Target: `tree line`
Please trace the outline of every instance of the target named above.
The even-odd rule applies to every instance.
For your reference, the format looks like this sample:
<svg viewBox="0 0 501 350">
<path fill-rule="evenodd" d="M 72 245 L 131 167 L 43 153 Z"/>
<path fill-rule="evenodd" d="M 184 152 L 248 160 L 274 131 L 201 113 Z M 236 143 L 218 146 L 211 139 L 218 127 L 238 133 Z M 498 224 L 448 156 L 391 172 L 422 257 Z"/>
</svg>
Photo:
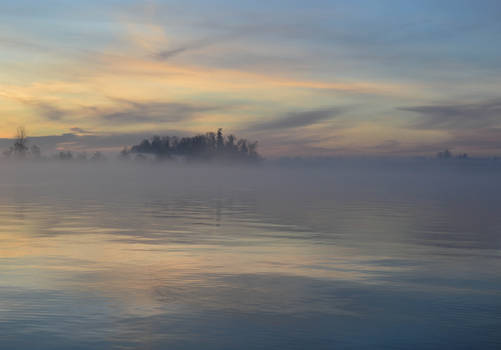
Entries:
<svg viewBox="0 0 501 350">
<path fill-rule="evenodd" d="M 40 148 L 36 145 L 32 145 L 31 147 L 28 147 L 28 140 L 25 128 L 20 126 L 17 130 L 16 135 L 14 139 L 14 144 L 10 148 L 3 152 L 6 157 L 14 156 L 18 158 L 23 158 L 30 155 L 36 158 L 41 156 L 41 152 Z"/>
<path fill-rule="evenodd" d="M 34 144 L 30 146 L 26 131 L 24 127 L 19 127 L 17 130 L 13 145 L 3 152 L 4 156 L 8 158 L 22 159 L 26 159 L 26 158 L 39 160 L 43 158 L 40 147 Z M 51 157 L 52 159 L 63 160 L 74 160 L 84 161 L 88 160 L 97 161 L 104 160 L 105 156 L 101 152 L 97 151 L 90 155 L 85 152 L 74 153 L 68 150 L 62 150 Z"/>
<path fill-rule="evenodd" d="M 179 138 L 175 136 L 154 136 L 150 139 L 145 139 L 138 144 L 128 148 L 124 148 L 121 153 L 122 157 L 127 158 L 134 154 L 140 157 L 144 155 L 152 155 L 159 159 L 164 159 L 183 158 L 189 160 L 210 160 L 231 161 L 254 162 L 259 161 L 261 158 L 257 150 L 258 141 L 252 142 L 232 135 L 224 136 L 221 127 L 215 132 L 209 132 L 191 137 L 185 137 Z"/>
<path fill-rule="evenodd" d="M 468 159 L 468 155 L 467 153 L 463 153 L 454 155 L 453 154 L 449 149 L 445 149 L 444 151 L 441 151 L 437 153 L 436 157 L 439 159 L 443 159 L 443 160 L 455 158 L 460 159 Z"/>
<path fill-rule="evenodd" d="M 124 148 L 118 156 L 122 159 L 147 159 L 149 155 L 154 157 L 158 160 L 166 160 L 179 158 L 188 160 L 211 161 L 209 160 L 236 162 L 256 162 L 262 159 L 257 150 L 257 142 L 249 142 L 248 140 L 231 135 L 225 136 L 221 128 L 214 132 L 209 132 L 191 137 L 163 136 L 154 136 L 149 139 L 142 140 L 139 144 Z M 34 144 L 29 147 L 29 142 L 26 131 L 23 127 L 19 127 L 11 147 L 3 152 L 5 157 L 20 159 L 48 159 L 41 156 L 41 148 Z M 88 156 L 86 152 L 74 153 L 69 150 L 63 150 L 49 158 L 67 161 L 72 160 L 84 161 L 89 160 L 105 160 L 104 155 L 98 151 Z"/>
</svg>

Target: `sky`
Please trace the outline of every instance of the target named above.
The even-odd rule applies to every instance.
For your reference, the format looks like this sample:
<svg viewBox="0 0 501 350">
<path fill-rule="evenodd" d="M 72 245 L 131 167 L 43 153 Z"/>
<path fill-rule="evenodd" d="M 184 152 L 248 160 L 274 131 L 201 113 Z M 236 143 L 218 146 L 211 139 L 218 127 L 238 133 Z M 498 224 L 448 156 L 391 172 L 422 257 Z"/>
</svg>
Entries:
<svg viewBox="0 0 501 350">
<path fill-rule="evenodd" d="M 42 150 L 98 150 L 113 152 L 153 134 L 187 136 L 223 128 L 224 132 L 259 141 L 259 151 L 266 156 L 401 156 L 432 155 L 444 149 L 481 156 L 501 155 L 501 22 L 499 18 L 501 2 L 486 0 L 461 0 L 255 1 L 199 0 L 195 1 L 71 0 L 50 1 L 0 0 L 0 139 L 0 146 L 6 144 L 18 126 L 24 126 L 34 142 L 42 144 Z"/>
</svg>

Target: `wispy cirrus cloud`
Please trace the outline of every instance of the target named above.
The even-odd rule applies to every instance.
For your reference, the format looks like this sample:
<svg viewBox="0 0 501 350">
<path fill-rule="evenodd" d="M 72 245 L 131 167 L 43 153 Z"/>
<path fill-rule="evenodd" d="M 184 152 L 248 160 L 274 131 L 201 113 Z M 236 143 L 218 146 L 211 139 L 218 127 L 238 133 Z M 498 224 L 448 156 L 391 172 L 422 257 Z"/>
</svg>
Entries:
<svg viewBox="0 0 501 350">
<path fill-rule="evenodd" d="M 310 126 L 338 116 L 343 113 L 344 109 L 336 107 L 331 108 L 320 109 L 287 113 L 283 116 L 277 119 L 255 124 L 250 126 L 248 130 L 255 131 L 263 131 L 288 129 L 293 128 Z"/>
<path fill-rule="evenodd" d="M 165 61 L 170 59 L 181 54 L 191 51 L 196 51 L 204 48 L 224 41 L 229 38 L 203 38 L 195 40 L 187 41 L 175 45 L 171 48 L 159 50 L 152 54 L 153 58 L 159 61 Z"/>
<path fill-rule="evenodd" d="M 92 121 L 101 124 L 107 124 L 121 126 L 128 124 L 181 122 L 188 120 L 201 114 L 230 108 L 230 105 L 172 101 L 152 100 L 136 100 L 121 98 L 115 98 L 109 97 L 104 99 L 100 104 L 90 105 L 82 105 L 74 104 L 68 107 L 59 106 L 61 101 L 47 98 L 40 99 L 32 94 L 22 94 L 4 93 L 0 90 L 0 96 L 19 103 L 33 110 L 34 114 L 49 121 L 66 122 L 74 120 L 78 120 L 83 117 L 88 121 Z M 75 132 L 81 133 L 81 131 L 77 130 Z"/>
<path fill-rule="evenodd" d="M 495 154 L 501 151 L 501 127 L 494 128 L 490 127 L 489 128 L 470 130 L 459 130 L 454 132 L 451 140 L 449 143 L 461 150 L 472 148 L 480 153 L 487 153 L 483 151 L 491 152 Z"/>
<path fill-rule="evenodd" d="M 47 119 L 55 121 L 61 120 L 68 112 L 60 108 L 53 104 L 42 102 L 38 102 L 30 104 L 38 111 L 39 115 L 40 115 Z"/>
<path fill-rule="evenodd" d="M 420 115 L 419 119 L 412 123 L 412 127 L 420 129 L 434 129 L 457 130 L 461 130 L 485 128 L 495 126 L 501 124 L 501 98 L 474 103 L 465 104 L 461 103 L 456 104 L 428 105 L 409 107 L 405 107 L 399 108 L 400 110 L 414 112 Z"/>
<path fill-rule="evenodd" d="M 71 127 L 70 130 L 72 133 L 79 134 L 95 134 L 95 132 L 90 130 L 79 127 Z"/>
<path fill-rule="evenodd" d="M 95 117 L 101 121 L 115 124 L 144 123 L 155 123 L 178 122 L 190 119 L 200 113 L 222 109 L 222 106 L 195 104 L 176 102 L 158 102 L 154 101 L 148 102 L 140 102 L 128 100 L 119 100 L 117 106 L 110 111 L 98 111 Z"/>
<path fill-rule="evenodd" d="M 0 97 L 15 101 L 32 109 L 33 109 L 36 114 L 46 119 L 53 121 L 58 121 L 62 119 L 67 112 L 66 110 L 60 107 L 55 103 L 47 100 L 37 98 L 33 96 L 20 94 L 10 93 L 0 90 Z"/>
<path fill-rule="evenodd" d="M 202 0 L 192 7 L 180 2 L 78 2 L 70 7 L 32 2 L 29 7 L 12 2 L 0 2 L 0 17 L 5 28 L 0 37 L 2 75 L 0 83 L 0 134 L 8 137 L 19 123 L 38 135 L 62 134 L 68 131 L 80 137 L 84 136 L 175 128 L 188 132 L 203 132 L 220 126 L 260 140 L 264 152 L 273 148 L 284 154 L 301 151 L 301 145 L 313 153 L 336 149 L 340 152 L 410 152 L 441 147 L 496 148 L 496 133 L 488 132 L 500 126 L 501 99 L 487 100 L 499 84 L 500 62 L 498 48 L 494 45 L 501 25 L 496 16 L 500 5 L 494 1 L 477 6 L 457 6 L 457 1 L 421 2 L 411 7 L 405 4 L 384 5 L 367 0 L 361 2 L 317 1 L 315 6 L 305 2 L 261 5 L 245 0 L 218 6 Z M 357 108 L 357 114 L 326 108 L 335 104 Z M 485 99 L 470 103 L 459 100 L 458 96 Z M 431 103 L 432 99 L 459 102 Z M 227 110 L 233 103 L 244 107 Z M 396 112 L 407 118 L 395 119 Z"/>
<path fill-rule="evenodd" d="M 16 37 L 12 37 L 0 36 L 0 47 L 4 47 L 12 49 L 32 50 L 39 51 L 47 51 L 48 47 L 35 42 L 20 38 Z"/>
</svg>

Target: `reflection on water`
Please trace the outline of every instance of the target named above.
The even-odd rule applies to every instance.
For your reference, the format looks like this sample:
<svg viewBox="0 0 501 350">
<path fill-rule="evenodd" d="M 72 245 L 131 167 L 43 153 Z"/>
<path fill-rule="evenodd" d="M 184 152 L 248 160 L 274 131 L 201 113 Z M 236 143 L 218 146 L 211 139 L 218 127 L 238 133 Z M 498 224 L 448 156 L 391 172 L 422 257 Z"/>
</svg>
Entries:
<svg viewBox="0 0 501 350">
<path fill-rule="evenodd" d="M 385 166 L 369 169 L 356 167 L 308 170 L 286 169 L 131 168 L 46 167 L 34 168 L 25 165 L 11 166 L 0 177 L 0 345 L 2 349 L 168 349 L 226 349 L 439 348 L 499 348 L 501 344 L 501 268 L 501 171 L 494 169 L 468 169 L 426 167 L 418 171 Z"/>
</svg>

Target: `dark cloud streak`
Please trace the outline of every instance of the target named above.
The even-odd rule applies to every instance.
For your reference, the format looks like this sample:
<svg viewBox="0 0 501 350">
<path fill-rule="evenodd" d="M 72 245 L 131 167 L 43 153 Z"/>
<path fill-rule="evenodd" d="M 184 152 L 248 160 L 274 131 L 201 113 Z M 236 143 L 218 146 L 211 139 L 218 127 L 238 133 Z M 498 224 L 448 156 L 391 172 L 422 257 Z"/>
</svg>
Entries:
<svg viewBox="0 0 501 350">
<path fill-rule="evenodd" d="M 338 116 L 344 111 L 340 108 L 329 108 L 325 109 L 321 109 L 297 112 L 291 112 L 279 119 L 256 124 L 248 128 L 248 130 L 255 131 L 262 131 L 282 129 L 286 129 L 309 126 Z"/>
<path fill-rule="evenodd" d="M 194 51 L 223 42 L 236 38 L 238 35 L 234 33 L 229 34 L 221 35 L 217 37 L 209 38 L 203 38 L 186 42 L 175 47 L 171 49 L 162 50 L 157 52 L 152 55 L 153 58 L 159 61 L 165 61 L 170 59 L 178 55 L 185 53 L 189 51 Z"/>
<path fill-rule="evenodd" d="M 42 116 L 47 119 L 55 121 L 61 120 L 65 115 L 66 113 L 67 112 L 51 104 L 47 103 L 37 102 L 39 103 L 34 104 L 35 107 Z"/>
<path fill-rule="evenodd" d="M 194 116 L 199 113 L 207 112 L 224 108 L 220 106 L 211 106 L 171 102 L 139 102 L 123 100 L 119 100 L 121 105 L 113 112 L 98 113 L 97 116 L 99 119 L 108 123 L 122 124 L 133 123 L 150 123 L 177 122 L 190 119 Z"/>
<path fill-rule="evenodd" d="M 18 100 L 22 103 L 36 110 L 39 116 L 52 121 L 57 121 L 83 115 L 87 117 L 91 117 L 107 124 L 116 124 L 120 125 L 134 123 L 153 123 L 176 122 L 192 119 L 196 114 L 227 108 L 227 106 L 194 104 L 179 102 L 161 102 L 157 101 L 141 102 L 119 99 L 113 99 L 116 103 L 114 107 L 103 108 L 95 106 L 87 106 L 70 110 L 66 110 L 58 107 L 48 102 L 35 100 Z M 79 133 L 87 133 L 89 132 L 79 128 L 75 128 L 72 132 Z"/>
<path fill-rule="evenodd" d="M 153 57 L 158 60 L 162 61 L 167 60 L 188 50 L 190 48 L 188 47 L 180 47 L 175 49 L 165 50 L 161 51 L 154 54 Z"/>
<path fill-rule="evenodd" d="M 463 130 L 485 128 L 492 127 L 500 124 L 501 120 L 501 99 L 496 99 L 477 103 L 466 104 L 432 105 L 426 105 L 420 106 L 399 108 L 399 110 L 414 112 L 420 114 L 421 118 L 411 125 L 417 129 L 423 129 L 432 130 L 436 129 L 441 130 L 445 129 L 454 130 Z"/>
</svg>

